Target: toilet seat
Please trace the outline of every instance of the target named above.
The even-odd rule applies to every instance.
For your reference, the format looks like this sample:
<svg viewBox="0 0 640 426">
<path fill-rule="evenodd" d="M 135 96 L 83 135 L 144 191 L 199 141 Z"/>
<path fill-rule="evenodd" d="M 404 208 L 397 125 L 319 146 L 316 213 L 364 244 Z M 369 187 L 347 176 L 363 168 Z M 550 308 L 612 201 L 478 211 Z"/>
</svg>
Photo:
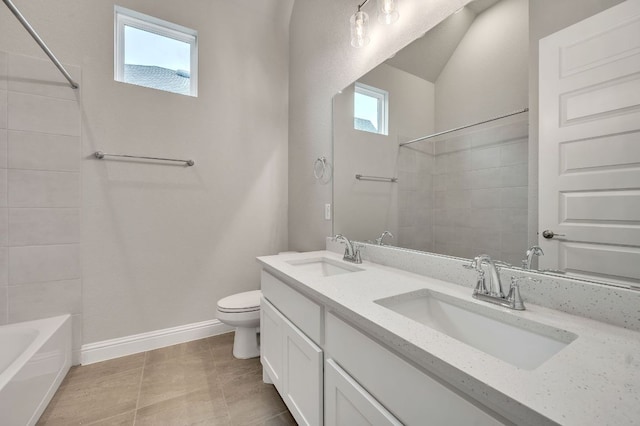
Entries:
<svg viewBox="0 0 640 426">
<path fill-rule="evenodd" d="M 217 304 L 218 311 L 228 313 L 238 313 L 260 311 L 260 299 L 262 295 L 261 290 L 255 290 L 253 291 L 239 293 L 220 299 Z"/>
</svg>

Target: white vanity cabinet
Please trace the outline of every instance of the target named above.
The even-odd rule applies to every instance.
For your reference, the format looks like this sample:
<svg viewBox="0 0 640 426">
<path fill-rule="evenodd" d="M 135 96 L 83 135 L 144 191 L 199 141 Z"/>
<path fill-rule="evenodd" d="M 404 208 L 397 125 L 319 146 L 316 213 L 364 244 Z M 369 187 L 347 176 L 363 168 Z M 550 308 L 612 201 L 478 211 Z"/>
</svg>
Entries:
<svg viewBox="0 0 640 426">
<path fill-rule="evenodd" d="M 267 272 L 262 271 L 261 334 L 261 360 L 265 373 L 274 384 L 299 425 L 326 425 L 330 426 L 387 425 L 459 425 L 492 426 L 507 424 L 469 398 L 411 364 L 304 295 Z"/>
<path fill-rule="evenodd" d="M 264 370 L 275 386 L 295 419 L 299 425 L 319 426 L 323 425 L 323 350 L 304 333 L 297 324 L 288 319 L 306 311 L 298 309 L 303 306 L 309 309 L 301 322 L 307 327 L 321 324 L 321 307 L 314 303 L 272 276 L 263 272 L 262 288 L 264 296 L 261 301 L 261 360 Z M 318 318 L 312 318 L 315 312 Z"/>
<path fill-rule="evenodd" d="M 509 424 L 501 421 L 478 406 L 476 402 L 466 397 L 414 366 L 364 334 L 330 313 L 326 313 L 326 335 L 325 346 L 326 356 L 334 360 L 356 381 L 358 386 L 366 389 L 379 404 L 381 404 L 403 424 L 410 426 L 472 425 L 477 426 L 495 426 Z M 379 424 L 398 424 L 383 422 Z"/>
</svg>

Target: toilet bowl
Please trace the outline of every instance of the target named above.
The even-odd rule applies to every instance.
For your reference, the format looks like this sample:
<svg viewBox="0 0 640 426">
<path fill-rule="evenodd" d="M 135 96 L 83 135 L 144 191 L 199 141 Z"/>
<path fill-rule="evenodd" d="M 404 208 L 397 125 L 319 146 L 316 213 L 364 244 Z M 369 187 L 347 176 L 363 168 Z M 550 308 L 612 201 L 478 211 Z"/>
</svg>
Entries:
<svg viewBox="0 0 640 426">
<path fill-rule="evenodd" d="M 222 322 L 228 325 L 235 327 L 235 333 L 233 349 L 233 356 L 239 359 L 245 359 L 257 357 L 260 353 L 258 338 L 257 333 L 260 322 L 260 306 L 261 290 L 256 290 L 232 295 L 219 300 L 217 304 L 217 318 Z"/>
<path fill-rule="evenodd" d="M 235 333 L 233 349 L 233 354 L 235 358 L 242 359 L 254 358 L 260 356 L 260 349 L 258 335 L 260 323 L 260 300 L 263 293 L 259 290 L 255 290 L 232 295 L 219 300 L 217 304 L 217 318 L 222 322 L 228 325 L 235 327 Z M 297 253 L 296 251 L 279 252 L 278 255 Z"/>
</svg>

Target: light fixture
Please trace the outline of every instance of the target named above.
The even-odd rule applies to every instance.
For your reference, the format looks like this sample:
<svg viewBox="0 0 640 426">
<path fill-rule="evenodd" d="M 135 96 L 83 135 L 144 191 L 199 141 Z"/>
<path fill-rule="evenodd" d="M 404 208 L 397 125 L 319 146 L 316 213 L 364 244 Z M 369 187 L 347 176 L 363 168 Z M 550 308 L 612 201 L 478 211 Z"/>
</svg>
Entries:
<svg viewBox="0 0 640 426">
<path fill-rule="evenodd" d="M 352 15 L 350 20 L 351 36 L 351 45 L 356 48 L 360 48 L 365 46 L 369 43 L 370 39 L 368 35 L 368 23 L 369 19 L 366 12 L 361 11 L 361 7 L 366 4 L 368 0 L 364 0 L 366 1 L 357 7 L 357 12 Z"/>
<path fill-rule="evenodd" d="M 368 33 L 369 27 L 368 29 L 369 18 L 367 13 L 361 10 L 370 0 L 365 0 L 357 6 L 357 11 L 350 17 L 351 45 L 356 48 L 360 48 L 366 46 L 370 41 Z M 385 24 L 391 24 L 398 20 L 399 16 L 398 9 L 398 0 L 377 0 L 378 22 Z"/>
<path fill-rule="evenodd" d="M 399 17 L 398 8 L 398 0 L 377 0 L 378 8 L 378 22 L 388 25 L 393 23 L 397 21 Z"/>
</svg>

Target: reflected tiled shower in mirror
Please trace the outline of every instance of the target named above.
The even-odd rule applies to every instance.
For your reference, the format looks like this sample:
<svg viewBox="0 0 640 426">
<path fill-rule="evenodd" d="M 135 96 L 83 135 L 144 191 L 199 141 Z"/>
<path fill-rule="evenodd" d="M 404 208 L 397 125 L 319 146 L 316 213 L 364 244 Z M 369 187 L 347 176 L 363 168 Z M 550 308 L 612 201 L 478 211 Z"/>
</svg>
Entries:
<svg viewBox="0 0 640 426">
<path fill-rule="evenodd" d="M 527 113 L 515 117 L 466 130 L 456 132 L 400 147 L 398 157 L 398 213 L 399 229 L 397 242 L 399 246 L 467 258 L 471 258 L 481 253 L 519 266 L 523 248 L 527 246 L 528 140 L 528 124 Z"/>
</svg>

